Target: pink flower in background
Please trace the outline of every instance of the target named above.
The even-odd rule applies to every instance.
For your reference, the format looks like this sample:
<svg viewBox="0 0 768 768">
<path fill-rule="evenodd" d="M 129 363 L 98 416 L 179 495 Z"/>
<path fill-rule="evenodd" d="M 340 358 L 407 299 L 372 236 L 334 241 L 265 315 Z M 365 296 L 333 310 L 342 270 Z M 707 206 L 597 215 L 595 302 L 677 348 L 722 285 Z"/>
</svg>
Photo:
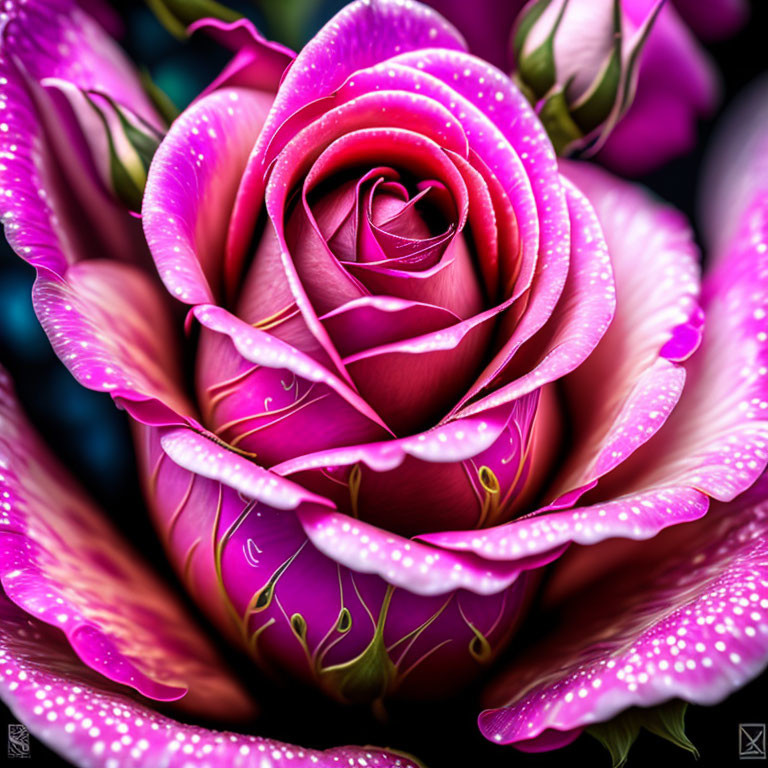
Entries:
<svg viewBox="0 0 768 768">
<path fill-rule="evenodd" d="M 145 496 L 169 557 L 189 592 L 224 633 L 285 685 L 308 684 L 347 704 L 453 695 L 484 674 L 490 678 L 479 728 L 490 741 L 532 751 L 558 747 L 632 707 L 655 707 L 674 699 L 713 704 L 762 671 L 768 658 L 766 513 L 758 481 L 766 465 L 767 197 L 755 160 L 767 156 L 759 122 L 745 129 L 751 153 L 712 170 L 711 196 L 737 167 L 730 204 L 719 206 L 712 269 L 701 287 L 698 251 L 684 217 L 640 189 L 588 164 L 560 161 L 531 106 L 506 73 L 467 53 L 461 35 L 428 6 L 396 0 L 360 0 L 341 11 L 297 54 L 263 39 L 247 21 L 202 20 L 193 26 L 233 51 L 235 57 L 213 84 L 167 128 L 141 89 L 133 67 L 99 25 L 71 0 L 30 1 L 10 7 L 2 42 L 1 209 L 9 243 L 37 269 L 34 307 L 59 357 L 83 386 L 109 393 L 132 420 Z M 182 765 L 190 759 L 217 765 L 415 765 L 395 753 L 349 747 L 322 752 L 184 725 L 152 710 L 152 701 L 179 702 L 178 718 L 241 721 L 253 717 L 254 705 L 177 602 L 31 436 L 4 382 L 0 450 L 7 530 L 0 530 L 0 645 L 6 662 L 0 695 L 33 731 L 78 765 L 102 765 L 115 741 L 123 765 Z M 533 601 L 562 607 L 563 622 L 530 651 L 490 666 L 523 624 Z M 554 575 L 543 595 L 537 589 L 545 567 Z"/>
</svg>

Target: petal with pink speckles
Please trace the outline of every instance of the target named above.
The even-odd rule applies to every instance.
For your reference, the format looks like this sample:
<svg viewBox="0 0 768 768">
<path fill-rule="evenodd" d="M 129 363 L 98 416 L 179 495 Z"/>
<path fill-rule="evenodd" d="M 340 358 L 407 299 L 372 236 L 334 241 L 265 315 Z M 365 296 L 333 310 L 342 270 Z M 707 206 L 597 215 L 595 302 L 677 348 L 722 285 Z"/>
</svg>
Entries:
<svg viewBox="0 0 768 768">
<path fill-rule="evenodd" d="M 103 91 L 159 129 L 162 125 L 143 91 L 136 70 L 102 27 L 72 0 L 34 0 L 24 3 L 13 0 L 3 7 L 4 16 L 0 90 L 5 105 L 0 143 L 3 159 L 0 169 L 0 185 L 6 194 L 3 219 L 8 240 L 19 255 L 37 267 L 45 267 L 61 275 L 70 264 L 99 252 L 108 252 L 116 258 L 137 261 L 147 254 L 139 223 L 105 191 L 99 181 L 82 134 L 66 109 L 43 86 L 47 77 L 71 83 L 77 88 Z"/>
<path fill-rule="evenodd" d="M 676 697 L 698 704 L 715 704 L 759 674 L 768 662 L 768 511 L 764 504 L 740 510 L 725 508 L 692 525 L 667 532 L 674 538 L 665 558 L 645 558 L 639 566 L 617 569 L 567 605 L 562 625 L 494 682 L 486 698 L 491 707 L 480 714 L 480 729 L 488 739 L 501 743 L 531 742 L 547 731 L 567 732 L 610 719 L 629 706 L 651 707 Z"/>
<path fill-rule="evenodd" d="M 171 294 L 186 303 L 196 304 L 214 301 L 221 294 L 224 274 L 226 236 L 234 197 L 249 153 L 260 131 L 272 100 L 270 93 L 244 88 L 225 88 L 211 93 L 193 104 L 176 120 L 155 154 L 149 170 L 142 211 L 145 235 L 160 276 Z"/>
<path fill-rule="evenodd" d="M 197 475 L 226 484 L 250 499 L 255 499 L 278 509 L 293 509 L 305 502 L 330 505 L 326 500 L 271 472 L 220 444 L 190 429 L 179 428 L 166 430 L 161 433 L 160 442 L 165 453 L 177 464 Z"/>
<path fill-rule="evenodd" d="M 500 592 L 516 581 L 522 572 L 548 564 L 562 554 L 563 548 L 554 548 L 541 555 L 512 563 L 497 564 L 468 553 L 445 551 L 398 535 L 332 510 L 307 505 L 300 508 L 297 514 L 310 541 L 326 556 L 357 572 L 376 574 L 390 584 L 416 594 L 425 596 L 445 594 L 461 588 L 480 595 L 492 595 Z"/>
<path fill-rule="evenodd" d="M 351 3 L 326 24 L 302 50 L 285 76 L 278 99 L 272 109 L 262 134 L 249 162 L 238 197 L 231 235 L 234 253 L 243 253 L 247 247 L 255 217 L 253 202 L 263 194 L 264 152 L 274 134 L 286 119 L 310 102 L 329 95 L 356 71 L 388 59 L 402 52 L 427 47 L 464 48 L 465 44 L 459 33 L 433 10 L 422 4 L 397 2 L 393 0 L 380 0 L 374 4 L 362 1 Z M 365 40 L 369 43 L 360 47 L 358 40 Z"/>
<path fill-rule="evenodd" d="M 33 301 L 36 312 L 57 354 L 79 382 L 88 388 L 109 393 L 137 419 L 149 423 L 194 423 L 194 410 L 183 391 L 178 360 L 178 346 L 164 294 L 157 283 L 135 266 L 104 260 L 89 260 L 72 265 L 62 278 L 41 270 L 33 289 Z"/>
<path fill-rule="evenodd" d="M 697 350 L 701 336 L 701 312 L 698 304 L 699 284 L 698 255 L 688 223 L 678 212 L 653 200 L 642 190 L 587 164 L 563 163 L 563 170 L 593 203 L 608 245 L 616 286 L 616 313 L 610 327 L 591 356 L 562 382 L 575 440 L 565 469 L 555 484 L 551 497 L 585 486 L 613 469 L 660 429 L 679 400 L 685 379 L 685 371 L 675 362 L 684 360 Z"/>
<path fill-rule="evenodd" d="M 275 472 L 289 476 L 305 486 L 333 500 L 339 510 L 389 531 L 408 536 L 429 532 L 487 526 L 509 518 L 524 504 L 533 465 L 543 458 L 531 444 L 536 425 L 546 419 L 550 405 L 548 398 L 540 398 L 538 391 L 496 409 L 444 423 L 427 431 L 404 438 L 321 451 L 289 459 L 273 468 Z M 547 438 L 555 441 L 557 435 L 552 431 Z"/>
<path fill-rule="evenodd" d="M 597 218 L 587 199 L 571 185 L 566 185 L 571 225 L 571 253 L 565 282 L 559 295 L 545 289 L 539 292 L 534 284 L 529 312 L 535 313 L 548 309 L 552 319 L 526 345 L 525 318 L 521 323 L 521 329 L 514 332 L 508 350 L 515 349 L 515 356 L 498 376 L 502 383 L 492 393 L 461 408 L 459 414 L 475 414 L 521 397 L 550 382 L 561 378 L 582 364 L 591 354 L 611 324 L 616 306 L 615 290 L 611 263 Z M 541 262 L 553 272 L 557 272 L 545 257 Z M 558 303 L 552 308 L 549 303 L 554 299 Z"/>
<path fill-rule="evenodd" d="M 418 768 L 417 763 L 406 756 L 372 747 L 338 747 L 324 751 L 312 750 L 256 736 L 211 730 L 181 722 L 155 711 L 106 682 L 82 664 L 55 631 L 26 615 L 4 597 L 0 597 L 0 656 L 4 660 L 0 680 L 0 698 L 36 737 L 67 760 L 85 768 L 100 768 L 109 753 L 124 766 L 161 765 L 177 768 L 194 764 L 225 768 L 236 766 L 243 768 L 335 768 L 340 765 L 366 765 L 372 768 Z"/>
<path fill-rule="evenodd" d="M 3 373 L 0 395 L 0 463 L 4 467 L 0 485 L 5 500 L 0 541 L 0 578 L 4 592 L 13 602 L 38 619 L 62 630 L 82 662 L 111 680 L 130 686 L 148 697 L 169 701 L 183 697 L 190 709 L 210 713 L 224 706 L 233 717 L 247 715 L 253 707 L 239 686 L 228 676 L 208 642 L 185 614 L 176 599 L 129 548 L 37 440 L 10 393 Z"/>
<path fill-rule="evenodd" d="M 692 488 L 670 486 L 649 491 L 630 494 L 604 503 L 551 512 L 534 514 L 509 523 L 480 531 L 449 531 L 420 535 L 418 539 L 456 551 L 469 551 L 492 560 L 506 561 L 541 553 L 553 547 L 572 542 L 585 545 L 594 544 L 609 538 L 619 537 L 641 540 L 650 539 L 667 527 L 698 519 L 708 510 L 708 499 L 704 494 Z"/>
</svg>

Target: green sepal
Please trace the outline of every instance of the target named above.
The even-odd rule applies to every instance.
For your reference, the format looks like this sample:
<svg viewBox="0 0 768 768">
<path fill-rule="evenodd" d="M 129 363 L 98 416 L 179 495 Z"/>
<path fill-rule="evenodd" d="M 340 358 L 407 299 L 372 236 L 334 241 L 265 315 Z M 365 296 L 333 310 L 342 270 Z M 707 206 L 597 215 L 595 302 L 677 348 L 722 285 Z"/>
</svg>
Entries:
<svg viewBox="0 0 768 768">
<path fill-rule="evenodd" d="M 367 703 L 380 701 L 392 686 L 397 674 L 396 668 L 390 657 L 384 642 L 383 633 L 393 589 L 389 587 L 385 596 L 376 625 L 373 637 L 367 647 L 356 657 L 348 662 L 319 669 L 317 674 L 321 685 L 334 697 L 346 703 Z"/>
<path fill-rule="evenodd" d="M 164 136 L 141 118 L 105 95 L 97 92 L 83 92 L 86 99 L 102 121 L 107 139 L 111 188 L 116 197 L 131 210 L 136 211 L 140 210 L 149 167 L 155 152 Z M 122 151 L 118 151 L 118 138 Z M 123 136 L 117 136 L 114 132 L 120 132 Z M 109 117 L 116 118 L 116 122 Z"/>
<path fill-rule="evenodd" d="M 557 155 L 563 156 L 567 155 L 574 144 L 582 140 L 584 135 L 571 116 L 565 94 L 567 86 L 550 93 L 541 106 L 538 115 L 549 136 Z"/>
<path fill-rule="evenodd" d="M 548 35 L 539 47 L 526 56 L 521 55 L 517 56 L 517 71 L 520 78 L 539 98 L 547 94 L 556 83 L 557 75 L 554 54 L 554 40 L 568 4 L 568 0 L 564 0 L 562 7 Z"/>
<path fill-rule="evenodd" d="M 620 95 L 622 80 L 622 33 L 620 0 L 614 0 L 613 13 L 613 29 L 614 41 L 610 56 L 589 88 L 570 108 L 572 117 L 584 134 L 588 134 L 609 119 Z"/>
<path fill-rule="evenodd" d="M 685 734 L 684 719 L 688 703 L 678 699 L 674 699 L 655 707 L 647 708 L 634 707 L 626 710 L 610 721 L 591 726 L 585 730 L 604 745 L 611 755 L 613 768 L 620 768 L 625 765 L 631 748 L 643 728 L 698 757 L 698 751 Z"/>
<path fill-rule="evenodd" d="M 189 25 L 203 18 L 213 18 L 228 22 L 232 22 L 242 18 L 242 14 L 219 3 L 214 0 L 146 0 L 147 4 L 160 22 L 171 34 L 180 39 L 186 39 Z"/>
<path fill-rule="evenodd" d="M 513 35 L 513 50 L 516 61 L 520 58 L 525 41 L 528 34 L 536 22 L 541 16 L 550 4 L 552 0 L 535 0 L 535 2 L 528 4 L 523 10 L 518 18 Z"/>
</svg>

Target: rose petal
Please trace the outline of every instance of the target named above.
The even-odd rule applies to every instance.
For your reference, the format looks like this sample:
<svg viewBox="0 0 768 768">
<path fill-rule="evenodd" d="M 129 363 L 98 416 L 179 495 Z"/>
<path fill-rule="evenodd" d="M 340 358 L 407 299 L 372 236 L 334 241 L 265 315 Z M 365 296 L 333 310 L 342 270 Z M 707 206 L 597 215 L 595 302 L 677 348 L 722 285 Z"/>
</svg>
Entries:
<svg viewBox="0 0 768 768">
<path fill-rule="evenodd" d="M 305 450 L 312 450 L 381 438 L 391 433 L 378 416 L 357 392 L 312 358 L 268 333 L 250 326 L 219 307 L 201 306 L 195 309 L 195 315 L 204 327 L 201 349 L 198 358 L 198 386 L 201 402 L 207 405 L 206 421 L 234 446 L 257 454 L 261 464 L 275 463 Z"/>
<path fill-rule="evenodd" d="M 615 467 L 661 428 L 680 397 L 685 377 L 683 368 L 664 359 L 664 355 L 685 359 L 698 347 L 702 330 L 690 324 L 698 317 L 699 271 L 697 253 L 687 221 L 673 209 L 660 205 L 641 190 L 585 164 L 566 163 L 563 169 L 593 203 L 607 242 L 616 282 L 616 313 L 611 325 L 593 353 L 563 381 L 575 439 L 566 467 L 552 490 L 551 498 L 589 484 Z M 666 346 L 676 337 L 676 346 Z M 686 329 L 684 337 L 674 335 Z M 594 405 L 584 408 L 585 401 Z"/>
<path fill-rule="evenodd" d="M 91 260 L 72 265 L 62 279 L 42 270 L 32 291 L 35 310 L 57 354 L 79 382 L 90 389 L 108 392 L 138 420 L 155 423 L 194 423 L 194 410 L 182 389 L 176 337 L 171 326 L 164 296 L 158 285 L 136 267 L 111 261 Z"/>
<path fill-rule="evenodd" d="M 417 768 L 416 763 L 403 755 L 370 747 L 340 747 L 321 752 L 258 737 L 211 730 L 179 722 L 150 709 L 108 685 L 82 665 L 55 633 L 41 623 L 31 619 L 4 598 L 0 596 L 0 656 L 3 660 L 0 693 L 3 701 L 36 737 L 67 760 L 85 768 L 104 766 L 107 753 L 128 768 L 146 765 L 163 765 L 174 768 L 196 764 L 218 767 L 267 768 L 290 765 L 299 768 L 334 768 L 343 764 L 365 764 L 374 768 Z"/>
<path fill-rule="evenodd" d="M 524 318 L 505 347 L 514 357 L 501 374 L 502 380 L 511 378 L 512 382 L 503 384 L 491 394 L 459 409 L 459 415 L 478 413 L 506 402 L 512 401 L 566 375 L 583 363 L 598 344 L 611 323 L 616 305 L 615 291 L 611 263 L 597 218 L 587 199 L 571 185 L 566 185 L 571 224 L 570 260 L 550 266 L 546 258 L 541 263 L 558 276 L 545 289 L 539 290 L 541 281 L 533 288 L 531 302 Z M 529 317 L 548 310 L 554 319 L 525 346 Z M 561 275 L 563 263 L 568 268 L 567 277 Z M 560 293 L 557 285 L 564 277 L 565 281 Z"/>
<path fill-rule="evenodd" d="M 232 717 L 250 713 L 253 706 L 237 684 L 226 674 L 212 649 L 172 595 L 131 551 L 36 439 L 11 396 L 4 373 L 0 395 L 0 464 L 3 468 L 0 493 L 4 499 L 3 523 L 0 533 L 0 580 L 7 596 L 31 615 L 62 630 L 82 662 L 111 680 L 128 685 L 148 697 L 171 701 L 186 695 L 185 704 L 199 712 L 220 712 L 223 706 Z"/>
<path fill-rule="evenodd" d="M 187 428 L 164 430 L 159 438 L 164 452 L 178 465 L 200 476 L 224 483 L 249 498 L 263 502 L 277 509 L 293 509 L 305 502 L 331 506 L 326 500 L 263 468 L 246 458 L 202 435 Z"/>
<path fill-rule="evenodd" d="M 141 86 L 137 72 L 102 27 L 70 0 L 35 1 L 11 4 L 6 10 L 0 68 L 0 88 L 4 107 L 0 145 L 0 186 L 5 191 L 3 219 L 8 240 L 19 255 L 34 265 L 62 274 L 70 263 L 105 250 L 117 257 L 136 261 L 145 254 L 138 223 L 104 191 L 96 177 L 83 136 L 40 85 L 47 77 L 69 82 L 81 89 L 103 91 L 157 127 L 161 125 Z"/>
<path fill-rule="evenodd" d="M 546 460 L 532 444 L 535 424 L 545 423 L 550 406 L 546 397 L 540 402 L 538 391 L 509 405 L 471 417 L 451 421 L 412 437 L 313 453 L 286 461 L 274 467 L 276 473 L 296 476 L 298 482 L 332 499 L 340 510 L 391 531 L 406 535 L 466 527 L 481 528 L 509 517 L 528 487 L 531 464 L 538 459 L 546 472 Z"/>
<path fill-rule="evenodd" d="M 222 88 L 247 88 L 274 93 L 277 91 L 283 73 L 295 57 L 295 53 L 281 44 L 270 41 L 263 37 L 249 19 L 244 18 L 229 23 L 213 18 L 203 18 L 189 26 L 188 33 L 192 34 L 199 31 L 206 33 L 220 44 L 235 51 L 235 55 L 215 80 L 202 92 L 201 96 Z"/>
<path fill-rule="evenodd" d="M 332 510 L 309 506 L 298 509 L 297 514 L 310 541 L 325 555 L 357 572 L 375 574 L 391 584 L 418 595 L 437 595 L 449 593 L 460 588 L 481 595 L 491 595 L 500 592 L 516 581 L 523 571 L 543 566 L 560 556 L 563 549 L 554 549 L 543 556 L 500 566 L 470 554 L 449 552 L 398 535 Z"/>
<path fill-rule="evenodd" d="M 629 706 L 650 707 L 676 697 L 698 704 L 715 704 L 761 672 L 768 661 L 768 624 L 765 619 L 768 606 L 768 513 L 764 505 L 740 511 L 725 510 L 683 530 L 668 558 L 634 568 L 618 569 L 571 604 L 562 626 L 494 683 L 488 699 L 495 707 L 480 714 L 480 728 L 486 738 L 503 744 L 533 739 L 548 730 L 567 731 L 610 719 Z"/>
<path fill-rule="evenodd" d="M 308 103 L 329 95 L 354 72 L 387 59 L 400 52 L 427 47 L 464 48 L 464 42 L 458 33 L 433 10 L 419 3 L 382 0 L 372 3 L 360 0 L 347 6 L 325 25 L 303 49 L 288 72 L 259 142 L 253 153 L 239 193 L 230 236 L 234 253 L 245 252 L 255 218 L 252 202 L 263 195 L 263 173 L 262 158 L 272 136 L 285 120 Z M 358 40 L 367 40 L 371 44 L 363 46 L 356 45 Z"/>
<path fill-rule="evenodd" d="M 497 581 L 501 591 L 481 596 L 443 586 L 442 593 L 431 597 L 392 587 L 376 575 L 350 571 L 311 545 L 296 515 L 318 513 L 323 508 L 312 502 L 299 504 L 295 513 L 258 503 L 213 480 L 186 471 L 162 450 L 160 431 L 147 428 L 139 444 L 143 474 L 147 479 L 150 503 L 173 562 L 189 590 L 221 627 L 244 645 L 259 663 L 272 672 L 282 670 L 343 700 L 365 700 L 372 685 L 375 699 L 384 690 L 410 695 L 440 695 L 468 681 L 499 651 L 521 617 L 524 600 L 533 582 L 526 577 L 517 578 L 510 588 Z M 375 661 L 371 669 L 354 663 L 373 643 L 378 626 L 393 666 Z M 334 675 L 338 664 L 350 671 L 349 683 Z M 474 558 L 449 555 L 448 559 L 470 563 Z M 402 540 L 426 556 L 428 548 Z M 448 680 L 441 671 L 448 665 L 454 674 Z M 516 565 L 514 571 L 535 566 L 530 562 Z M 408 570 L 407 557 L 395 566 Z M 424 568 L 434 564 L 425 558 Z"/>
<path fill-rule="evenodd" d="M 453 324 L 459 319 L 455 314 L 444 308 L 389 296 L 367 296 L 339 307 L 320 318 L 341 355 L 348 356 L 364 350 L 444 329 Z"/>
<path fill-rule="evenodd" d="M 691 488 L 670 486 L 628 495 L 603 503 L 552 512 L 545 510 L 506 524 L 482 530 L 452 531 L 419 535 L 419 539 L 434 545 L 456 551 L 469 551 L 491 560 L 512 561 L 517 558 L 538 555 L 550 549 L 571 542 L 587 545 L 618 537 L 642 540 L 651 538 L 667 527 L 698 519 L 706 513 L 709 501 L 704 494 Z"/>
<path fill-rule="evenodd" d="M 272 100 L 271 96 L 264 92 L 239 88 L 228 88 L 215 91 L 196 102 L 178 118 L 156 152 L 149 170 L 142 212 L 145 235 L 161 278 L 172 295 L 187 303 L 196 304 L 214 301 L 222 286 L 227 229 L 236 191 L 249 153 L 260 131 Z"/>
</svg>

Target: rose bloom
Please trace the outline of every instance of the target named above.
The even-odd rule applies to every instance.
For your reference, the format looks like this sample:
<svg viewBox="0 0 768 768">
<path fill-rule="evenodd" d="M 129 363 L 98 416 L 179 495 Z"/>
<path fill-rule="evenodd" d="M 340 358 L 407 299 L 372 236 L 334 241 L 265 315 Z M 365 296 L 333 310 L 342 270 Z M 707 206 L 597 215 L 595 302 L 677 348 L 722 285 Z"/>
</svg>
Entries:
<svg viewBox="0 0 768 768">
<path fill-rule="evenodd" d="M 72 0 L 32 0 L 8 6 L 2 42 L 0 181 L 6 235 L 17 253 L 35 266 L 34 308 L 58 356 L 85 387 L 110 393 L 132 422 L 145 496 L 169 558 L 194 599 L 220 629 L 284 686 L 314 686 L 339 702 L 386 708 L 388 700 L 453 696 L 482 675 L 489 680 L 478 725 L 489 740 L 531 751 L 559 747 L 631 707 L 653 707 L 674 699 L 713 704 L 760 673 L 768 659 L 766 511 L 759 479 L 767 462 L 768 240 L 765 120 L 741 121 L 734 155 L 717 154 L 709 184 L 712 268 L 701 287 L 698 251 L 684 217 L 638 188 L 588 164 L 558 162 L 534 111 L 506 74 L 466 52 L 462 36 L 431 8 L 405 0 L 361 0 L 340 11 L 298 55 L 264 40 L 247 21 L 200 20 L 194 27 L 235 51 L 233 61 L 168 129 L 141 89 L 136 72 L 104 30 Z M 183 724 L 153 709 L 153 702 L 181 701 L 175 717 L 231 722 L 251 715 L 253 703 L 175 597 L 118 535 L 30 433 L 5 383 L 2 397 L 0 575 L 3 586 L 0 695 L 31 731 L 78 765 L 416 765 L 412 759 L 372 748 L 343 747 L 324 752 Z M 559 607 L 562 621 L 531 649 L 495 664 L 534 604 Z M 162 137 L 150 167 L 138 217 L 125 202 L 126 174 L 136 182 L 136 135 Z"/>
</svg>

